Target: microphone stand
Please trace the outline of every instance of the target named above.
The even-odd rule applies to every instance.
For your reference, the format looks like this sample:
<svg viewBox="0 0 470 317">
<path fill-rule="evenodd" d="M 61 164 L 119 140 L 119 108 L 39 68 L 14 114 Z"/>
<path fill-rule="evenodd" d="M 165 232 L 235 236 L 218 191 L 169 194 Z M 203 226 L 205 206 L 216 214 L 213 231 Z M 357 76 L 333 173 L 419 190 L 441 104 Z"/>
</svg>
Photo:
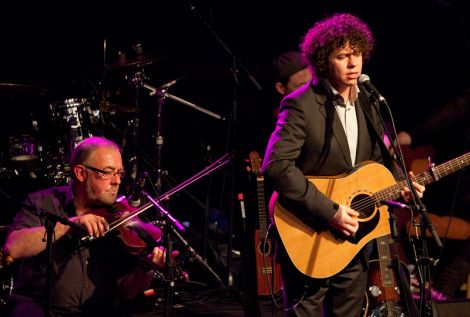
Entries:
<svg viewBox="0 0 470 317">
<path fill-rule="evenodd" d="M 156 170 L 157 174 L 156 187 L 156 194 L 158 197 L 161 193 L 162 183 L 162 176 L 164 173 L 161 166 L 162 156 L 162 150 L 164 142 L 164 139 L 162 135 L 162 122 L 163 106 L 166 98 L 168 98 L 190 107 L 215 118 L 221 120 L 225 120 L 225 118 L 215 113 L 194 104 L 188 101 L 167 92 L 170 87 L 178 81 L 174 79 L 174 81 L 168 84 L 158 88 L 152 86 L 146 83 L 142 82 L 142 86 L 150 91 L 150 95 L 156 95 L 158 98 L 157 127 L 156 140 L 156 151 L 157 149 L 156 158 Z"/>
<path fill-rule="evenodd" d="M 442 244 L 436 230 L 427 213 L 426 207 L 418 195 L 407 172 L 403 154 L 401 148 L 398 138 L 396 136 L 397 146 L 394 145 L 392 139 L 392 146 L 397 154 L 397 161 L 404 172 L 404 177 L 412 195 L 412 200 L 414 205 L 411 209 L 418 211 L 421 217 L 421 235 L 419 239 L 421 243 L 420 249 L 421 251 L 419 255 L 416 251 L 416 243 L 412 243 L 412 247 L 414 251 L 419 280 L 420 290 L 420 301 L 419 310 L 420 316 L 433 316 L 433 306 L 431 293 L 426 296 L 426 279 L 428 279 L 429 284 L 429 288 L 431 280 L 430 275 L 430 263 L 437 264 L 437 262 L 430 258 L 428 252 L 426 240 L 426 230 L 429 229 L 438 249 L 442 249 Z M 388 111 L 394 135 L 397 136 L 397 133 L 391 110 L 388 104 L 383 97 L 380 101 L 374 96 L 378 103 L 382 103 Z M 383 125 L 387 131 L 387 129 L 379 110 L 375 108 Z M 433 165 L 430 166 L 432 172 Z M 425 302 L 426 298 L 429 302 Z"/>
<path fill-rule="evenodd" d="M 156 221 L 153 223 L 158 223 L 163 232 L 164 242 L 166 244 L 165 253 L 166 257 L 165 262 L 165 310 L 165 316 L 171 316 L 173 295 L 174 293 L 174 284 L 175 286 L 172 264 L 172 257 L 173 243 L 171 234 L 177 237 L 189 253 L 211 273 L 216 279 L 221 287 L 225 286 L 220 278 L 200 256 L 196 252 L 183 237 L 180 233 L 185 231 L 185 227 L 177 220 L 154 199 L 146 192 L 143 190 L 141 194 L 145 196 L 150 203 L 156 207 L 162 220 Z"/>
<path fill-rule="evenodd" d="M 43 238 L 43 242 L 46 242 L 47 266 L 46 271 L 45 312 L 45 316 L 48 317 L 50 316 L 51 308 L 51 301 L 52 281 L 54 257 L 54 248 L 53 239 L 55 226 L 58 221 L 63 224 L 73 228 L 80 232 L 87 233 L 86 229 L 80 225 L 71 221 L 68 219 L 28 204 L 23 203 L 15 201 L 15 202 L 22 206 L 25 210 L 39 217 L 44 220 L 44 225 L 46 233 L 45 237 Z"/>
</svg>

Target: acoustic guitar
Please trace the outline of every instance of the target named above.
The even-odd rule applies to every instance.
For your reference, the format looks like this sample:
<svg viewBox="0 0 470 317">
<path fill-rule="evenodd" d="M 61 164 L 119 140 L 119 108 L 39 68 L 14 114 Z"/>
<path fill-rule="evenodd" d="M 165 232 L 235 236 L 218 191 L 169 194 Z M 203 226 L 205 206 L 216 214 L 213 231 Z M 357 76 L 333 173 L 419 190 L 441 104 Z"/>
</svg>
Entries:
<svg viewBox="0 0 470 317">
<path fill-rule="evenodd" d="M 266 238 L 268 221 L 267 223 L 266 201 L 264 187 L 264 178 L 261 169 L 261 163 L 262 161 L 259 155 L 256 151 L 249 152 L 250 168 L 256 177 L 259 221 L 259 228 L 255 233 L 255 247 L 256 261 L 257 281 L 258 295 L 263 296 L 270 295 L 272 290 L 273 294 L 278 293 L 282 287 L 282 280 L 280 266 L 274 259 L 272 240 L 268 237 Z"/>
<path fill-rule="evenodd" d="M 312 224 L 307 224 L 300 218 L 280 204 L 278 200 L 278 194 L 274 193 L 270 201 L 270 210 L 280 236 L 290 258 L 299 271 L 314 278 L 324 278 L 332 276 L 345 268 L 358 253 L 366 243 L 379 237 L 388 235 L 390 232 L 387 207 L 380 202 L 387 200 L 399 199 L 401 191 L 406 185 L 406 181 L 396 181 L 390 171 L 377 162 L 366 161 L 352 172 L 330 177 L 307 177 L 320 191 L 337 203 L 347 205 L 361 214 L 358 218 L 359 227 L 354 237 L 346 238 L 326 228 L 316 227 Z M 434 167 L 413 177 L 412 181 L 426 185 L 470 165 L 470 152 Z"/>
</svg>

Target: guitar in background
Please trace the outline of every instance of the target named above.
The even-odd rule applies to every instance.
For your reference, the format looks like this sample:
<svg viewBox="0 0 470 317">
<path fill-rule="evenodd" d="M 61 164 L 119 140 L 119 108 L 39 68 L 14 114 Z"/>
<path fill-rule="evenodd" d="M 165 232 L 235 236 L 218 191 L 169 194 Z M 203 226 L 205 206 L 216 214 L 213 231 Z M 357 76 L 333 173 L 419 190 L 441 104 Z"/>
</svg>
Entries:
<svg viewBox="0 0 470 317">
<path fill-rule="evenodd" d="M 282 287 L 282 281 L 280 267 L 279 263 L 275 263 L 274 256 L 273 242 L 268 236 L 266 239 L 268 225 L 266 207 L 266 201 L 264 187 L 264 178 L 261 169 L 262 161 L 259 155 L 256 151 L 249 152 L 250 170 L 256 177 L 259 223 L 259 228 L 255 232 L 255 246 L 257 281 L 258 295 L 262 296 L 271 295 L 271 289 L 273 294 L 278 293 Z"/>
<path fill-rule="evenodd" d="M 405 316 L 406 311 L 403 305 L 402 296 L 397 280 L 398 279 L 396 260 L 392 261 L 390 254 L 390 243 L 394 243 L 390 236 L 381 236 L 376 238 L 377 252 L 378 258 L 373 260 L 369 261 L 368 280 L 367 294 L 368 302 L 368 311 L 366 316 L 375 317 L 385 316 L 390 317 L 398 317 Z M 406 270 L 406 264 L 402 263 L 401 268 Z M 409 272 L 407 275 L 409 280 Z"/>
</svg>

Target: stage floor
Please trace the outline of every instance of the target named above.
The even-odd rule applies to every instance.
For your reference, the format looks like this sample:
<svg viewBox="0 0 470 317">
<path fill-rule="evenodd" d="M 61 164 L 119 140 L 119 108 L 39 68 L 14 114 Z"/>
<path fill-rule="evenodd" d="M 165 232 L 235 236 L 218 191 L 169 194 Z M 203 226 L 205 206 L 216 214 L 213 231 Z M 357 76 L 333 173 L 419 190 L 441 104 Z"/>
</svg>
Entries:
<svg viewBox="0 0 470 317">
<path fill-rule="evenodd" d="M 248 298 L 242 294 L 239 290 L 233 289 L 217 289 L 201 292 L 184 291 L 176 292 L 173 301 L 173 306 L 169 315 L 175 317 L 198 316 L 221 317 L 237 317 L 241 316 L 254 317 L 280 317 L 284 316 L 283 312 L 274 305 L 271 297 L 252 297 Z M 160 303 L 149 297 L 141 307 L 145 308 L 141 311 L 135 310 L 129 314 L 134 317 L 166 316 L 164 303 Z M 280 302 L 280 296 L 276 294 L 275 299 Z"/>
</svg>

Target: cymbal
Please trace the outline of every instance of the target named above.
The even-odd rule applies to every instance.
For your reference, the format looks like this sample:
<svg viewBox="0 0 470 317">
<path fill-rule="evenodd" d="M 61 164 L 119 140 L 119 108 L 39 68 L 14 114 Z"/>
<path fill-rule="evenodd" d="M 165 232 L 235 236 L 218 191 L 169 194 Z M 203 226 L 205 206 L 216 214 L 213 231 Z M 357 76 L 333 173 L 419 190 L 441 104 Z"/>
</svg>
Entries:
<svg viewBox="0 0 470 317">
<path fill-rule="evenodd" d="M 7 225 L 0 225 L 0 233 L 5 232 L 7 232 L 9 228 L 9 226 Z"/>
<path fill-rule="evenodd" d="M 19 96 L 40 97 L 44 97 L 49 96 L 54 94 L 53 91 L 45 88 L 32 86 L 28 85 L 13 83 L 0 83 L 0 95 L 10 95 Z"/>
<path fill-rule="evenodd" d="M 128 68 L 137 67 L 135 68 L 151 65 L 157 62 L 162 62 L 160 61 L 166 60 L 166 57 L 160 56 L 159 57 L 147 58 L 139 58 L 135 60 L 130 60 L 109 65 L 105 68 L 111 69 L 115 69 Z"/>
</svg>

